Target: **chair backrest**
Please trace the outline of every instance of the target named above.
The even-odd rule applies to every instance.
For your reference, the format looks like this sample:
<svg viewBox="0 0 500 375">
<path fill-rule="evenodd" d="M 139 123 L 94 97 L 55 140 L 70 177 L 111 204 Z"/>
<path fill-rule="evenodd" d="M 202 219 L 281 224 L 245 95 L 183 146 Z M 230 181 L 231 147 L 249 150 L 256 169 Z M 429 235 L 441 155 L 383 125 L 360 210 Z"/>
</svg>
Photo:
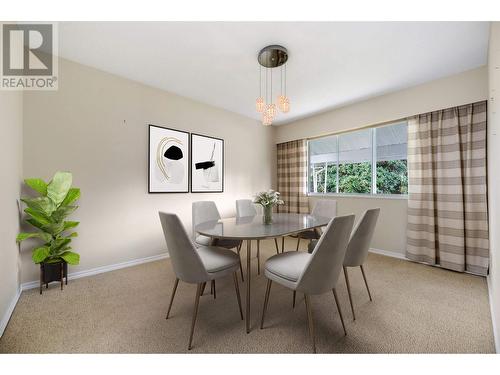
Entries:
<svg viewBox="0 0 500 375">
<path fill-rule="evenodd" d="M 159 212 L 159 215 L 165 238 L 169 254 L 175 274 L 181 280 L 190 283 L 199 283 L 207 280 L 207 273 L 202 261 L 193 244 L 180 220 L 176 214 Z"/>
<path fill-rule="evenodd" d="M 215 221 L 220 219 L 221 217 L 217 208 L 214 201 L 198 201 L 192 203 L 192 220 L 193 238 L 197 237 L 196 236 L 195 227 L 199 224 L 210 221 Z"/>
<path fill-rule="evenodd" d="M 363 264 L 366 258 L 372 239 L 379 214 L 380 208 L 366 210 L 362 217 L 356 225 L 351 236 L 346 252 L 344 263 L 345 266 L 359 266 Z"/>
<path fill-rule="evenodd" d="M 328 218 L 332 218 L 336 216 L 337 214 L 337 204 L 336 200 L 318 200 L 315 205 L 313 209 L 311 214 L 314 216 L 319 216 Z M 323 227 L 318 230 L 320 234 L 324 232 L 325 228 Z"/>
<path fill-rule="evenodd" d="M 241 200 L 236 200 L 236 217 L 240 218 L 242 217 L 246 217 L 253 216 L 257 215 L 257 210 L 255 206 L 255 205 L 251 199 L 239 199 Z"/>
<path fill-rule="evenodd" d="M 297 290 L 307 294 L 321 294 L 333 289 L 337 283 L 339 275 L 343 265 L 343 261 L 354 222 L 354 215 L 348 215 L 334 217 L 330 222 L 321 237 L 312 253 L 311 259 L 298 280 Z"/>
<path fill-rule="evenodd" d="M 328 218 L 332 218 L 336 216 L 337 214 L 337 204 L 336 200 L 318 200 L 315 205 L 313 209 L 311 214 L 314 215 Z"/>
</svg>

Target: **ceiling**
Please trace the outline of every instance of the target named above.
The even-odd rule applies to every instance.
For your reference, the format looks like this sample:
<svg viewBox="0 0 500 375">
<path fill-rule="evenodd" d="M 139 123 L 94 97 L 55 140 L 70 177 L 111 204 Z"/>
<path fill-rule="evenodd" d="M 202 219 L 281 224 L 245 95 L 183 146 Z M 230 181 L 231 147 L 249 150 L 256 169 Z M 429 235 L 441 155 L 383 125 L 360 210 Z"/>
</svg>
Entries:
<svg viewBox="0 0 500 375">
<path fill-rule="evenodd" d="M 489 27 L 488 22 L 216 22 L 63 22 L 59 26 L 59 55 L 68 59 L 256 119 L 255 100 L 258 95 L 259 67 L 256 59 L 259 49 L 270 44 L 281 44 L 290 51 L 287 66 L 287 93 L 290 98 L 291 110 L 287 115 L 279 114 L 274 124 L 282 124 L 367 98 L 395 91 L 478 67 L 486 64 Z M 279 88 L 279 74 L 275 74 L 274 88 Z"/>
</svg>

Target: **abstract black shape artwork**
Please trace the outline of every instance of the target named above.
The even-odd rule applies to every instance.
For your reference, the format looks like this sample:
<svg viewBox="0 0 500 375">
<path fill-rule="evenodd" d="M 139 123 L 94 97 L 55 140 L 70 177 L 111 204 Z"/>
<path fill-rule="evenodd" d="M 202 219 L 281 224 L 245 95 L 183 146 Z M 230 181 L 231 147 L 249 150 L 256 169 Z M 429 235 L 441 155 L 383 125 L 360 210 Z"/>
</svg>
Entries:
<svg viewBox="0 0 500 375">
<path fill-rule="evenodd" d="M 191 160 L 192 164 L 191 173 L 191 190 L 193 193 L 200 192 L 223 192 L 224 180 L 224 142 L 222 139 L 196 134 L 191 134 Z"/>
<path fill-rule="evenodd" d="M 189 133 L 185 132 L 153 125 L 149 125 L 149 193 L 165 193 L 188 192 L 189 188 L 188 179 L 189 181 L 189 164 L 188 160 L 189 150 Z"/>
</svg>

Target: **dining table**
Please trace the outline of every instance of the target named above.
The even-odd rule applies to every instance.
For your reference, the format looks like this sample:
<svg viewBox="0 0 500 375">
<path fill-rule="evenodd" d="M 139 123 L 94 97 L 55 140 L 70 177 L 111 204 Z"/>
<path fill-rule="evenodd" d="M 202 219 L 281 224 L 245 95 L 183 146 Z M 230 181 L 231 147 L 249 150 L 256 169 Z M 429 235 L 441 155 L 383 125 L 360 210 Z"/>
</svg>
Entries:
<svg viewBox="0 0 500 375">
<path fill-rule="evenodd" d="M 252 241 L 268 239 L 275 239 L 326 226 L 331 219 L 315 215 L 296 213 L 274 213 L 270 224 L 265 224 L 262 215 L 258 215 L 245 217 L 234 217 L 205 222 L 197 225 L 194 230 L 201 235 L 212 238 L 212 244 L 216 245 L 217 241 L 224 239 L 246 241 L 247 246 L 246 269 L 246 312 L 245 316 L 246 324 L 246 332 L 250 334 L 251 311 L 250 307 L 251 295 L 251 255 Z M 284 244 L 281 249 L 284 251 Z"/>
</svg>

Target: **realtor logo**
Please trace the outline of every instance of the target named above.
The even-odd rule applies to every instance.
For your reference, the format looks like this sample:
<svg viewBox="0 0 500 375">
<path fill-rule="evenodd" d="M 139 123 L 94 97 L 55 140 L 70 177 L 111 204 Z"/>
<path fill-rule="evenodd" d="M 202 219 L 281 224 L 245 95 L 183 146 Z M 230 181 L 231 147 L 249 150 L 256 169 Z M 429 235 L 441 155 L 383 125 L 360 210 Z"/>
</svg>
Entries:
<svg viewBox="0 0 500 375">
<path fill-rule="evenodd" d="M 57 90 L 57 46 L 56 29 L 55 24 L 47 23 L 18 23 L 14 24 L 2 24 L 2 56 L 1 60 L 2 64 L 0 82 L 0 89 L 9 90 Z"/>
</svg>

